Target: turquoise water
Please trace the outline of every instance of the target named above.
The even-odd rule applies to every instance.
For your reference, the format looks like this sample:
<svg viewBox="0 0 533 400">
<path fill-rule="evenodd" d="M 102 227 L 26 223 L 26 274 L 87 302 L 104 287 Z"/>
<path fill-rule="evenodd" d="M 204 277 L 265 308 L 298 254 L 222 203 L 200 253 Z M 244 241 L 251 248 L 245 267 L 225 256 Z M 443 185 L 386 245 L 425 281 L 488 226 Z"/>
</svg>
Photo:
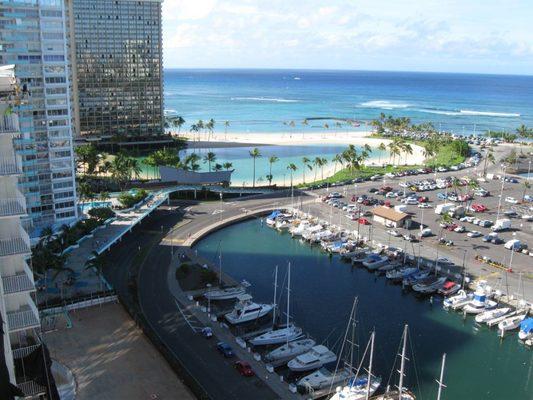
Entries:
<svg viewBox="0 0 533 400">
<path fill-rule="evenodd" d="M 262 156 L 256 159 L 256 180 L 259 185 L 268 183 L 266 177 L 269 172 L 269 157 L 278 156 L 280 160 L 272 165 L 273 182 L 290 184 L 290 171 L 286 169 L 289 163 L 294 163 L 298 169 L 293 175 L 294 179 L 302 180 L 304 168 L 302 158 L 305 156 L 313 161 L 317 157 L 323 157 L 328 160 L 328 164 L 324 169 L 325 173 L 333 164 L 332 157 L 346 149 L 346 146 L 332 145 L 312 145 L 308 146 L 257 146 Z M 235 147 L 231 148 L 195 149 L 189 149 L 179 152 L 182 160 L 190 153 L 195 152 L 203 158 L 208 151 L 214 152 L 217 157 L 216 163 L 231 162 L 235 171 L 232 175 L 232 185 L 240 186 L 244 181 L 249 186 L 253 179 L 253 159 L 248 155 L 252 147 Z M 323 172 L 312 165 L 313 171 L 305 167 L 306 183 L 315 180 L 315 170 L 317 181 L 321 178 Z M 371 156 L 376 160 L 388 157 L 388 153 L 373 149 Z M 201 171 L 208 171 L 208 164 L 200 160 Z M 146 166 L 145 170 L 150 174 L 150 168 Z M 338 164 L 337 171 L 342 167 Z M 361 148 L 357 147 L 359 153 Z"/>
<path fill-rule="evenodd" d="M 95 201 L 91 202 L 85 203 L 80 204 L 81 211 L 85 213 L 89 211 L 90 209 L 100 207 L 109 207 L 113 204 L 109 201 Z"/>
<path fill-rule="evenodd" d="M 518 340 L 516 332 L 500 340 L 495 331 L 484 327 L 477 327 L 470 316 L 464 320 L 461 314 L 443 312 L 440 299 L 432 306 L 428 300 L 420 300 L 411 294 L 402 292 L 401 287 L 388 284 L 384 277 L 376 277 L 364 269 L 353 268 L 336 257 L 331 259 L 316 248 L 292 239 L 289 234 L 282 234 L 261 225 L 257 219 L 228 227 L 212 234 L 195 246 L 201 254 L 218 263 L 218 246 L 221 245 L 223 270 L 238 280 L 246 278 L 252 285 L 250 290 L 256 300 L 272 302 L 272 284 L 275 265 L 279 265 L 282 278 L 285 274 L 287 262 L 291 261 L 292 289 L 291 303 L 295 322 L 320 341 L 327 338 L 330 346 L 343 334 L 354 296 L 359 296 L 358 321 L 358 336 L 363 350 L 372 328 L 377 329 L 374 370 L 387 382 L 398 347 L 404 322 L 409 324 L 411 339 L 409 347 L 408 382 L 421 399 L 436 399 L 437 386 L 434 380 L 438 377 L 442 353 L 448 353 L 444 380 L 448 386 L 441 399 L 498 400 L 533 400 L 533 351 L 526 349 Z"/>
<path fill-rule="evenodd" d="M 406 116 L 417 122 L 433 122 L 436 126 L 458 134 L 484 131 L 488 129 L 499 130 L 513 130 L 521 124 L 533 126 L 533 76 L 519 76 L 399 72 L 279 70 L 181 70 L 167 69 L 164 74 L 165 86 L 165 108 L 167 113 L 181 115 L 186 119 L 185 130 L 199 119 L 207 120 L 214 118 L 217 122 L 214 132 L 224 132 L 223 121 L 230 121 L 229 130 L 237 132 L 281 132 L 322 131 L 332 134 L 335 128 L 332 120 L 309 121 L 309 126 L 302 126 L 302 121 L 307 118 L 320 117 L 352 118 L 364 121 L 377 118 L 381 112 L 395 116 Z M 295 122 L 294 129 L 286 124 L 291 121 Z M 330 129 L 323 129 L 324 122 L 329 123 Z"/>
</svg>

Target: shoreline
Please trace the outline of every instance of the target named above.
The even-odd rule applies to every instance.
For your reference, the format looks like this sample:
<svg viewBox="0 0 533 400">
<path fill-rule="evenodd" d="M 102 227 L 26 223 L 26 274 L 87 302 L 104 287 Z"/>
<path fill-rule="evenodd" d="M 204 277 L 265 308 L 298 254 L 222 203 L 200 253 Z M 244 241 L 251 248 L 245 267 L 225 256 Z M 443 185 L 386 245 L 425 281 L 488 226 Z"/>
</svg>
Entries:
<svg viewBox="0 0 533 400">
<path fill-rule="evenodd" d="M 372 132 L 351 131 L 349 132 L 335 132 L 275 133 L 226 133 L 212 134 L 212 139 L 207 141 L 207 136 L 187 133 L 181 135 L 189 140 L 187 144 L 194 144 L 189 148 L 219 148 L 261 146 L 307 146 L 330 145 L 352 145 L 361 146 L 368 145 L 373 148 L 377 148 L 382 143 L 387 144 L 392 141 L 389 139 L 368 137 Z M 408 155 L 409 165 L 422 165 L 425 161 L 422 147 L 412 144 L 413 154 Z M 364 164 L 368 166 L 381 166 L 389 164 L 389 157 L 378 157 L 371 154 L 369 159 Z M 336 172 L 334 163 L 328 163 L 324 168 L 324 179 L 331 177 L 344 167 L 337 165 Z M 303 184 L 302 166 L 298 165 L 299 169 L 293 174 L 293 185 Z M 285 179 L 278 177 L 272 180 L 272 184 L 287 186 L 290 185 L 290 174 L 286 173 Z M 306 183 L 313 184 L 314 171 L 306 171 Z M 404 153 L 394 164 L 399 165 L 404 165 L 406 157 Z M 243 187 L 242 182 L 235 182 L 230 186 Z M 323 179 L 320 170 L 317 175 L 317 181 Z M 252 180 L 245 182 L 245 186 L 252 186 Z"/>
</svg>

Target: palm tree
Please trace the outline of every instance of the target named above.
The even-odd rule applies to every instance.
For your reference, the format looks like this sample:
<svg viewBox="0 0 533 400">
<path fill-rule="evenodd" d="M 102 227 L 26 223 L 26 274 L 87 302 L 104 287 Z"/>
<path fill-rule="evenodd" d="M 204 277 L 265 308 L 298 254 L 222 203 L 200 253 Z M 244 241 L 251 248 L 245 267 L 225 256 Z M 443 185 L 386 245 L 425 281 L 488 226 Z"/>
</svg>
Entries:
<svg viewBox="0 0 533 400">
<path fill-rule="evenodd" d="M 302 169 L 303 173 L 303 184 L 305 184 L 305 171 L 309 164 L 311 160 L 307 157 L 305 155 L 302 159 L 303 167 Z"/>
<path fill-rule="evenodd" d="M 302 128 L 302 138 L 303 138 L 305 134 L 305 130 L 308 125 L 308 121 L 307 118 L 302 121 L 303 130 Z"/>
<path fill-rule="evenodd" d="M 320 158 L 320 162 L 319 165 L 321 169 L 321 178 L 323 181 L 324 177 L 323 174 L 324 166 L 327 165 L 328 161 L 326 158 Z"/>
<path fill-rule="evenodd" d="M 215 165 L 213 169 L 214 171 L 218 171 L 217 172 L 222 170 L 223 168 L 223 166 L 221 164 L 217 163 L 215 163 Z"/>
<path fill-rule="evenodd" d="M 526 138 L 531 137 L 533 134 L 533 130 L 527 127 L 526 125 L 522 124 L 521 126 L 516 129 L 516 133 L 521 137 Z"/>
<path fill-rule="evenodd" d="M 208 169 L 210 173 L 211 171 L 211 163 L 215 162 L 217 158 L 215 153 L 213 152 L 209 152 L 203 157 L 204 163 L 208 163 Z"/>
<path fill-rule="evenodd" d="M 174 125 L 178 128 L 178 135 L 180 134 L 181 128 L 185 123 L 186 122 L 184 118 L 182 116 L 178 116 L 174 121 Z"/>
<path fill-rule="evenodd" d="M 100 201 L 105 201 L 110 199 L 109 193 L 105 191 L 101 191 L 103 192 L 100 192 L 98 197 Z"/>
<path fill-rule="evenodd" d="M 313 159 L 313 164 L 315 168 L 314 178 L 313 182 L 316 182 L 317 174 L 319 168 L 322 161 L 322 158 L 320 157 L 315 157 L 314 161 Z"/>
<path fill-rule="evenodd" d="M 290 163 L 287 167 L 287 168 L 290 172 L 290 176 L 291 188 L 292 190 L 293 184 L 293 171 L 294 173 L 297 169 L 297 167 L 294 163 Z"/>
<path fill-rule="evenodd" d="M 274 156 L 270 156 L 268 162 L 269 160 L 269 173 L 267 177 L 267 178 L 269 181 L 269 185 L 271 185 L 273 177 L 272 172 L 272 165 L 280 160 L 279 159 L 277 156 L 273 155 Z"/>
<path fill-rule="evenodd" d="M 336 154 L 332 159 L 332 162 L 334 162 L 334 174 L 336 173 L 337 165 L 337 164 L 341 164 L 342 167 L 343 163 L 343 159 L 341 155 L 340 154 Z"/>
<path fill-rule="evenodd" d="M 249 153 L 250 157 L 254 158 L 253 159 L 253 187 L 255 187 L 255 183 L 256 165 L 256 159 L 262 156 L 258 148 L 253 148 Z"/>
<path fill-rule="evenodd" d="M 223 165 L 222 165 L 225 170 L 228 171 L 233 167 L 233 164 L 230 162 L 224 162 Z"/>
<path fill-rule="evenodd" d="M 483 176 L 486 176 L 487 164 L 487 162 L 492 162 L 490 163 L 495 164 L 496 162 L 495 156 L 494 156 L 492 147 L 488 151 L 487 155 L 485 157 L 483 172 Z"/>
<path fill-rule="evenodd" d="M 528 190 L 530 189 L 531 185 L 529 181 L 528 180 L 524 180 L 523 184 L 524 188 L 522 199 L 522 202 L 526 201 L 525 200 L 526 195 Z"/>
<path fill-rule="evenodd" d="M 184 166 L 183 166 L 185 170 L 197 171 L 200 169 L 200 165 L 198 163 L 199 159 L 200 161 L 200 157 L 199 155 L 195 153 L 191 153 L 186 157 L 184 162 Z"/>
<path fill-rule="evenodd" d="M 381 152 L 385 152 L 387 149 L 386 145 L 384 144 L 386 143 L 381 142 L 379 146 L 378 145 L 378 150 L 380 151 L 378 163 L 379 164 L 381 165 L 381 161 L 380 163 L 381 157 Z"/>
<path fill-rule="evenodd" d="M 403 146 L 403 150 L 406 156 L 405 157 L 405 165 L 407 165 L 407 159 L 408 155 L 412 155 L 413 153 L 413 147 L 408 143 L 404 143 Z"/>
<path fill-rule="evenodd" d="M 205 127 L 209 132 L 208 141 L 213 133 L 214 128 L 215 124 L 215 120 L 211 118 L 205 125 Z"/>
<path fill-rule="evenodd" d="M 224 123 L 225 135 L 225 140 L 227 140 L 227 129 L 230 125 L 230 122 L 226 120 Z"/>
</svg>

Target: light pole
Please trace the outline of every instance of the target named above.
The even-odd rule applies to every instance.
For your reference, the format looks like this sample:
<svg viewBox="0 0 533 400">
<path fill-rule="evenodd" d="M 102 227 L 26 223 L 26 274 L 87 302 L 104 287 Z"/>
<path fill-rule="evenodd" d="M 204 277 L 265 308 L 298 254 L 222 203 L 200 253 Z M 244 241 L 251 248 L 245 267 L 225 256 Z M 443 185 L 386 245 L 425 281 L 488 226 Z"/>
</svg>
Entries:
<svg viewBox="0 0 533 400">
<path fill-rule="evenodd" d="M 210 305 L 210 296 L 206 296 L 208 297 L 208 301 L 207 314 L 210 319 L 210 310 L 211 312 Z M 208 293 L 210 292 L 210 289 L 212 285 L 210 283 L 206 284 L 206 285 Z"/>
<path fill-rule="evenodd" d="M 502 202 L 505 179 L 506 167 L 505 165 L 502 165 L 503 173 L 501 189 L 498 204 L 497 214 L 496 221 L 499 219 L 501 207 L 501 202 Z"/>
</svg>

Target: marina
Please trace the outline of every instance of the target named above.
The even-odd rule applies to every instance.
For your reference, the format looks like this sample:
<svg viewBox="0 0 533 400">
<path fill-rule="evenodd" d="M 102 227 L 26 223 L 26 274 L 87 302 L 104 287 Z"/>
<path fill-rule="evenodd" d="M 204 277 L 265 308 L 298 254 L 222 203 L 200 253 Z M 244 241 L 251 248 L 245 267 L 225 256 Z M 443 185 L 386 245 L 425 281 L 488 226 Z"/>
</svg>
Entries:
<svg viewBox="0 0 533 400">
<path fill-rule="evenodd" d="M 360 299 L 358 335 L 363 344 L 369 339 L 371 326 L 376 328 L 376 343 L 375 368 L 384 379 L 382 389 L 395 381 L 385 379 L 392 368 L 392 361 L 386 354 L 394 354 L 403 324 L 408 322 L 413 339 L 410 345 L 416 359 L 405 379 L 409 388 L 420 398 L 435 398 L 438 387 L 434 380 L 439 374 L 440 359 L 443 353 L 448 353 L 446 376 L 446 398 L 460 398 L 466 392 L 471 399 L 502 399 L 501 386 L 490 387 L 483 393 L 465 386 L 459 372 L 464 370 L 490 385 L 490 378 L 503 375 L 511 382 L 527 382 L 532 360 L 531 352 L 517 336 L 520 320 L 514 332 L 505 332 L 503 339 L 496 328 L 490 329 L 487 322 L 477 323 L 467 313 L 447 311 L 443 308 L 442 297 L 435 293 L 443 281 L 423 273 L 415 267 L 403 272 L 409 277 L 419 274 L 411 283 L 412 289 L 407 290 L 406 285 L 394 285 L 378 271 L 366 271 L 364 266 L 351 265 L 350 257 L 342 257 L 333 254 L 341 251 L 354 253 L 353 257 L 358 257 L 353 238 L 331 231 L 322 236 L 338 243 L 339 239 L 349 247 L 345 250 L 319 245 L 320 241 L 307 235 L 307 230 L 300 229 L 285 212 L 283 229 L 277 231 L 274 224 L 256 219 L 228 227 L 213 233 L 198 243 L 195 249 L 207 259 L 216 258 L 216 248 L 220 242 L 224 252 L 224 271 L 237 280 L 245 279 L 252 284 L 248 291 L 259 301 L 271 302 L 272 280 L 276 264 L 286 273 L 286 264 L 291 261 L 294 286 L 291 290 L 291 315 L 294 321 L 309 337 L 307 350 L 314 341 L 319 349 L 310 359 L 315 360 L 329 351 L 338 352 L 339 339 L 350 308 L 346 302 L 356 294 Z M 494 310 L 473 302 L 474 295 L 459 293 L 457 304 L 478 306 L 481 315 Z M 285 370 L 288 357 L 280 363 L 274 360 L 274 367 L 283 366 L 279 373 L 294 384 L 299 380 Z M 423 287 L 433 285 L 426 296 L 410 295 L 416 285 Z M 516 390 L 516 398 L 522 398 L 532 388 L 514 384 L 511 390 Z M 408 257 L 391 255 L 391 263 L 399 267 Z M 488 322 L 502 317 L 512 318 L 513 314 L 502 313 L 486 318 Z M 289 341 L 279 351 L 291 352 Z M 480 370 L 473 367 L 477 364 L 491 366 Z M 439 343 L 432 343 L 431 336 L 439 336 Z M 314 245 L 307 243 L 303 236 L 308 237 Z M 370 248 L 367 257 L 375 257 Z M 327 226 L 321 231 L 328 231 Z"/>
</svg>

